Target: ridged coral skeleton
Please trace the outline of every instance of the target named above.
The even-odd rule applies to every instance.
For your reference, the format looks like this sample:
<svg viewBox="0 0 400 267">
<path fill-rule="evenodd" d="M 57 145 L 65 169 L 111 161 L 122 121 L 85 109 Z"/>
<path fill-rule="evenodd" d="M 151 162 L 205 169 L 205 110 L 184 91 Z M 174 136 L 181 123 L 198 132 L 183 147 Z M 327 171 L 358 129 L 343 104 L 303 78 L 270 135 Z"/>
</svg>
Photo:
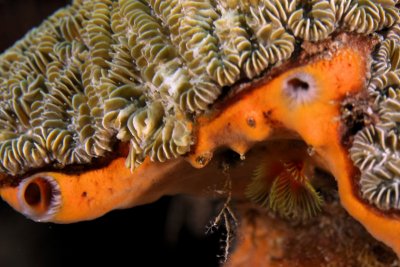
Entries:
<svg viewBox="0 0 400 267">
<path fill-rule="evenodd" d="M 75 0 L 73 4 L 57 12 L 0 56 L 0 170 L 4 191 L 1 195 L 19 209 L 22 204 L 16 200 L 10 185 L 24 180 L 25 176 L 39 170 L 52 170 L 62 195 L 67 182 L 86 183 L 85 179 L 77 180 L 57 170 L 80 165 L 88 166 L 98 159 L 109 161 L 106 168 L 87 172 L 85 177 L 101 174 L 104 184 L 109 177 L 116 185 L 116 169 L 125 177 L 145 177 L 161 178 L 161 171 L 168 175 L 183 157 L 195 167 L 202 168 L 211 160 L 214 151 L 225 146 L 243 155 L 256 143 L 264 140 L 283 129 L 288 130 L 290 139 L 300 139 L 317 150 L 315 165 L 331 172 L 338 181 L 341 201 L 353 216 L 364 224 L 373 235 L 392 247 L 400 256 L 400 242 L 373 226 L 378 222 L 386 222 L 399 232 L 399 224 L 389 212 L 400 210 L 400 150 L 398 141 L 400 133 L 400 27 L 398 1 L 390 0 L 294 0 L 192 0 L 98 0 Z M 353 94 L 359 94 L 370 106 L 362 112 L 361 129 L 342 129 L 342 122 L 347 119 L 343 100 Z M 137 196 L 126 199 L 117 198 L 84 219 L 93 218 L 113 209 L 149 202 L 157 198 L 156 193 L 141 199 Z M 279 211 L 280 197 L 263 191 L 267 187 L 255 179 L 248 195 L 258 202 L 272 201 L 271 208 Z M 51 216 L 40 217 L 36 213 L 30 217 L 40 220 L 73 221 L 84 218 L 83 209 L 67 215 L 52 211 Z M 321 202 L 319 195 L 304 175 L 301 183 L 314 201 L 305 204 L 315 215 Z M 170 193 L 161 182 L 161 194 L 178 193 L 184 186 L 175 184 Z M 119 189 L 130 188 L 134 182 L 122 179 Z M 128 170 L 120 170 L 121 154 Z M 373 208 L 371 219 L 366 215 Z M 283 214 L 291 214 L 292 210 L 285 210 Z M 353 106 L 362 109 L 358 102 Z M 193 184 L 188 191 L 195 191 Z"/>
</svg>

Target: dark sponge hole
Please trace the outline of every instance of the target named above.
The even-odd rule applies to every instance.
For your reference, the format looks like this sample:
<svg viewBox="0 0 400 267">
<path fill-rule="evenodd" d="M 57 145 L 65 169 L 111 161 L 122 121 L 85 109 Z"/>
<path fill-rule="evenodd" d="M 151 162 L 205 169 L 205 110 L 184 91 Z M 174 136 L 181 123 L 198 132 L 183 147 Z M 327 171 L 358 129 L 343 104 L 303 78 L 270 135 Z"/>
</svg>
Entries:
<svg viewBox="0 0 400 267">
<path fill-rule="evenodd" d="M 298 78 L 291 78 L 287 83 L 290 89 L 292 89 L 294 91 L 307 91 L 309 88 L 309 84 L 306 82 Z"/>
<path fill-rule="evenodd" d="M 41 200 L 41 192 L 40 187 L 37 183 L 33 182 L 28 185 L 25 191 L 24 196 L 25 200 L 30 206 L 34 206 L 39 204 Z"/>
<path fill-rule="evenodd" d="M 41 177 L 38 177 L 32 181 L 27 185 L 25 189 L 24 196 L 26 203 L 32 207 L 39 206 L 37 205 L 41 204 L 45 205 L 43 207 L 49 208 L 48 207 L 52 201 L 53 193 L 52 185 L 48 181 Z"/>
</svg>

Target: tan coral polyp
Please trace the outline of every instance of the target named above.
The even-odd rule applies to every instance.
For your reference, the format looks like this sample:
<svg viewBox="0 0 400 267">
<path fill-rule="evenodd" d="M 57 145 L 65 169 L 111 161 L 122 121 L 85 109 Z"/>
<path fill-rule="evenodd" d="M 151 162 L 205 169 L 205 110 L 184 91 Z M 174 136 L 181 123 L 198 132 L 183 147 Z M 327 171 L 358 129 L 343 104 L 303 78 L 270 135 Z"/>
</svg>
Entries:
<svg viewBox="0 0 400 267">
<path fill-rule="evenodd" d="M 214 118 L 202 118 L 199 123 L 196 147 L 190 156 L 190 160 L 194 166 L 199 166 L 198 159 L 203 155 L 211 154 L 218 147 L 222 145 L 231 148 L 241 154 L 245 153 L 254 142 L 267 139 L 277 128 L 285 128 L 298 134 L 323 160 L 324 167 L 331 171 L 337 180 L 339 188 L 339 193 L 342 204 L 352 216 L 363 224 L 374 237 L 390 246 L 400 255 L 400 220 L 387 216 L 373 208 L 359 198 L 354 185 L 355 179 L 353 165 L 347 151 L 341 143 L 340 106 L 343 99 L 348 95 L 358 92 L 364 88 L 368 71 L 368 51 L 354 47 L 341 48 L 330 58 L 316 60 L 308 65 L 292 69 L 279 76 L 268 83 L 247 93 L 238 101 L 229 106 Z M 312 98 L 304 103 L 298 103 L 286 95 L 282 90 L 285 80 L 299 73 L 305 73 L 313 78 L 317 92 Z M 253 123 L 249 125 L 248 118 L 253 118 Z"/>
</svg>

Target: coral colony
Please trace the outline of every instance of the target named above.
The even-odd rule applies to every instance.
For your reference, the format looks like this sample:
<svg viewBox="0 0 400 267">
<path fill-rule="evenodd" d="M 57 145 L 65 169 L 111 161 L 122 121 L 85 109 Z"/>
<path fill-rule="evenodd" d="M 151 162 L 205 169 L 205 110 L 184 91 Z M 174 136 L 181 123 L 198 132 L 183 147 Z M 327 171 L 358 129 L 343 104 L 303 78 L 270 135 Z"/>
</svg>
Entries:
<svg viewBox="0 0 400 267">
<path fill-rule="evenodd" d="M 159 183 L 162 190 L 143 199 L 127 196 L 111 200 L 110 194 L 101 197 L 108 206 L 87 217 L 81 212 L 62 215 L 75 191 L 79 191 L 79 199 L 91 196 L 90 186 L 96 177 L 115 191 L 137 186 L 138 177 L 144 177 L 140 183 L 152 188 L 145 179 L 162 179 L 184 163 L 196 167 L 192 172 L 206 170 L 219 155 L 219 149 L 227 148 L 240 154 L 244 165 L 251 164 L 243 178 L 248 183 L 238 191 L 253 202 L 288 220 L 307 220 L 318 215 L 324 204 L 324 192 L 318 185 L 319 178 L 316 168 L 335 176 L 342 206 L 376 238 L 400 253 L 400 232 L 400 222 L 396 217 L 400 208 L 400 40 L 399 8 L 396 0 L 325 0 L 321 1 L 257 0 L 99 0 L 75 0 L 71 5 L 58 11 L 0 56 L 0 148 L 1 196 L 15 208 L 34 220 L 64 222 L 95 218 L 111 210 L 150 202 L 165 194 L 193 193 L 197 184 L 185 187 L 176 182 L 167 190 L 166 182 Z M 259 152 L 259 162 L 252 164 L 247 154 Z M 37 209 L 40 200 L 34 194 L 44 194 L 47 202 Z M 232 194 L 234 198 L 237 178 L 232 170 Z M 376 224 L 384 224 L 393 232 L 391 237 Z M 136 177 L 129 183 L 120 177 Z"/>
</svg>

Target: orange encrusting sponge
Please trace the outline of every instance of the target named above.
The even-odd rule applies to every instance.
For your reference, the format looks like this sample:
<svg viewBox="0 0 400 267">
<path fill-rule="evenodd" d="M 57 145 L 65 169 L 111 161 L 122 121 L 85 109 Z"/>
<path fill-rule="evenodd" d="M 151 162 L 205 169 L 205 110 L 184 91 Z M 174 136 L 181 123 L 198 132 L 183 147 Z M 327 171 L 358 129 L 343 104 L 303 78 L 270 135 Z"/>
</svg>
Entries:
<svg viewBox="0 0 400 267">
<path fill-rule="evenodd" d="M 364 89 L 368 70 L 368 63 L 367 52 L 354 46 L 340 49 L 329 58 L 318 59 L 306 65 L 289 70 L 271 81 L 244 94 L 240 100 L 229 106 L 213 118 L 205 117 L 199 120 L 197 142 L 194 149 L 189 158 L 192 164 L 199 167 L 198 158 L 204 155 L 210 155 L 218 146 L 226 146 L 243 155 L 255 142 L 267 139 L 275 130 L 283 128 L 293 132 L 293 136 L 300 136 L 323 160 L 325 167 L 330 170 L 337 180 L 342 204 L 352 216 L 363 224 L 371 234 L 391 247 L 400 255 L 400 221 L 396 218 L 383 214 L 359 198 L 355 190 L 353 165 L 346 149 L 341 142 L 341 133 L 340 112 L 341 102 L 346 96 L 357 93 Z M 286 92 L 289 82 L 301 88 L 288 88 L 301 91 Z"/>
</svg>

